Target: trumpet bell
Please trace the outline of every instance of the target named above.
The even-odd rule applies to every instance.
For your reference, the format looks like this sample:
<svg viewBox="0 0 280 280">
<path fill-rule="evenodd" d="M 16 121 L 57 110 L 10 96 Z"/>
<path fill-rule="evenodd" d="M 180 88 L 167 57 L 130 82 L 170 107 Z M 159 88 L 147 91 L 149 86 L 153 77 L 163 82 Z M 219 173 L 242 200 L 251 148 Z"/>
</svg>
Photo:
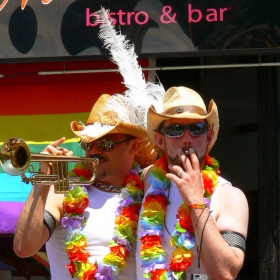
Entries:
<svg viewBox="0 0 280 280">
<path fill-rule="evenodd" d="M 88 158 L 73 156 L 42 154 L 31 153 L 28 145 L 22 138 L 11 138 L 2 145 L 0 155 L 1 165 L 3 169 L 7 174 L 15 176 L 17 175 L 21 175 L 23 182 L 39 185 L 55 185 L 55 193 L 65 193 L 69 191 L 69 186 L 82 185 L 91 185 L 95 179 L 99 162 L 98 158 Z M 87 181 L 80 181 L 78 177 L 70 177 L 68 173 L 68 162 L 83 162 L 91 165 L 92 177 Z M 25 175 L 25 173 L 30 167 L 30 162 L 52 162 L 53 174 L 43 174 L 39 171 L 28 179 Z M 30 173 L 34 173 L 33 169 Z"/>
<path fill-rule="evenodd" d="M 15 176 L 19 175 L 23 173 L 28 169 L 30 161 L 31 161 L 31 154 L 27 144 L 23 141 L 20 141 L 19 138 L 11 138 L 2 145 L 0 154 L 1 164 L 2 167 L 5 172 L 10 175 Z"/>
</svg>

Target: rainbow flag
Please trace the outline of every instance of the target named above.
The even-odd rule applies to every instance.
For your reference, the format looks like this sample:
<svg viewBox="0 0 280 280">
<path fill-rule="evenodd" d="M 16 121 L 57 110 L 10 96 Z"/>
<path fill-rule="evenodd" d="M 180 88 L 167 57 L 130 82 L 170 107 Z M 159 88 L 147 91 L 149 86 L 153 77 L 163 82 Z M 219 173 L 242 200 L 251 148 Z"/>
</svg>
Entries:
<svg viewBox="0 0 280 280">
<path fill-rule="evenodd" d="M 48 75 L 44 76 L 36 75 L 41 71 L 49 71 L 62 70 L 62 67 L 67 67 L 67 70 L 76 69 L 117 68 L 111 61 L 85 61 L 83 62 L 68 62 L 64 65 L 60 62 L 17 64 L 6 64 L 0 65 L 0 72 L 6 76 L 0 80 L 1 99 L 0 122 L 1 126 L 0 141 L 1 146 L 10 138 L 19 137 L 25 140 L 29 146 L 31 152 L 36 153 L 41 151 L 46 145 L 64 136 L 68 139 L 62 146 L 73 151 L 75 156 L 84 156 L 78 141 L 70 129 L 70 122 L 76 120 L 85 123 L 93 105 L 100 95 L 105 93 L 112 94 L 125 92 L 121 74 L 115 72 L 83 74 Z M 33 185 L 23 183 L 20 176 L 12 176 L 5 174 L 0 166 L 0 234 L 13 234 L 19 215 Z M 142 60 L 142 67 L 148 66 L 148 60 Z"/>
</svg>

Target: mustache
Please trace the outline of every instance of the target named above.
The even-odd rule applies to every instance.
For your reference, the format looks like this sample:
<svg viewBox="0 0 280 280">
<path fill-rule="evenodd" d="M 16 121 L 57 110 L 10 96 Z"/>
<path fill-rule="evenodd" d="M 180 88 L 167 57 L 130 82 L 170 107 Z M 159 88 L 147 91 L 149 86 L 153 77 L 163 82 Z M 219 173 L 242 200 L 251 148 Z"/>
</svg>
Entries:
<svg viewBox="0 0 280 280">
<path fill-rule="evenodd" d="M 108 158 L 99 154 L 92 154 L 88 157 L 93 158 L 98 158 L 96 159 L 106 161 L 107 159 Z"/>
</svg>

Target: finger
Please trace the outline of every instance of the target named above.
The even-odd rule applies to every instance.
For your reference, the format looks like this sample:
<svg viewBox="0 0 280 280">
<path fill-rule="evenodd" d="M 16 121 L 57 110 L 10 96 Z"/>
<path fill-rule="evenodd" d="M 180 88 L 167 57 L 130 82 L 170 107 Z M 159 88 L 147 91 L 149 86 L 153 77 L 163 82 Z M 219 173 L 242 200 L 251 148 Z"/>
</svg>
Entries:
<svg viewBox="0 0 280 280">
<path fill-rule="evenodd" d="M 168 167 L 171 173 L 176 174 L 182 170 L 182 168 L 181 167 L 177 165 L 169 164 Z"/>
<path fill-rule="evenodd" d="M 48 145 L 44 151 L 45 152 L 52 155 L 62 155 L 63 153 L 63 152 L 62 148 L 58 147 L 55 147 L 51 145 Z"/>
<path fill-rule="evenodd" d="M 177 175 L 180 179 L 182 174 L 183 174 L 184 170 L 182 168 L 177 174 Z"/>
<path fill-rule="evenodd" d="M 45 174 L 50 174 L 52 169 L 51 166 L 52 164 L 49 162 L 40 162 L 40 171 Z"/>
<path fill-rule="evenodd" d="M 168 173 L 166 174 L 166 178 L 174 182 L 177 186 L 182 182 L 182 178 L 180 177 L 184 176 L 184 172 L 182 168 L 177 166 L 178 167 L 174 166 L 170 166 L 170 167 L 172 171 L 172 173 Z M 173 171 L 176 170 L 178 171 Z"/>
<path fill-rule="evenodd" d="M 61 147 L 52 147 L 52 146 L 48 149 L 50 150 L 52 155 L 67 155 L 69 152 L 69 154 L 72 153 L 73 155 L 72 151 L 69 151 L 68 149 Z"/>
<path fill-rule="evenodd" d="M 66 139 L 66 137 L 63 137 L 51 143 L 50 145 L 54 147 L 57 147 L 63 143 Z"/>
<path fill-rule="evenodd" d="M 193 169 L 200 169 L 200 164 L 197 156 L 194 149 L 192 148 L 190 148 L 189 151 L 189 158 Z"/>
<path fill-rule="evenodd" d="M 60 147 L 58 147 L 59 145 L 63 143 L 66 139 L 67 138 L 63 137 L 53 142 L 44 149 L 43 152 L 46 152 L 53 155 L 62 155 L 63 153 L 67 153 L 68 151 L 67 149 Z"/>
<path fill-rule="evenodd" d="M 57 152 L 58 151 L 60 151 L 64 154 L 66 154 L 70 151 L 69 150 L 63 147 L 56 147 Z"/>
<path fill-rule="evenodd" d="M 177 149 L 177 152 L 178 156 L 179 156 L 184 168 L 186 171 L 187 172 L 192 169 L 192 165 L 190 160 L 188 156 L 185 151 L 184 151 L 181 149 Z M 189 152 L 188 153 L 189 155 Z"/>
<path fill-rule="evenodd" d="M 68 152 L 64 154 L 67 156 L 72 156 L 73 154 L 73 152 L 72 151 L 68 151 Z"/>
<path fill-rule="evenodd" d="M 184 177 L 184 169 L 182 169 L 182 167 L 175 165 L 169 164 L 168 167 L 170 171 L 170 173 L 167 173 L 166 176 L 167 178 L 172 180 L 176 183 L 178 183 L 178 179 L 179 181 L 183 175 Z"/>
</svg>

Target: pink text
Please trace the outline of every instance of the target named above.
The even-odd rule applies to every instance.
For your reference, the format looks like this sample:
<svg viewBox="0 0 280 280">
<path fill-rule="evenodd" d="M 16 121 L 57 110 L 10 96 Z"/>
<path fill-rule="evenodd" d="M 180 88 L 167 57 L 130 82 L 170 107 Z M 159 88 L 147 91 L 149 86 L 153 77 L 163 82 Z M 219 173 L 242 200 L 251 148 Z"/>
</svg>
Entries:
<svg viewBox="0 0 280 280">
<path fill-rule="evenodd" d="M 149 16 L 147 12 L 143 11 L 135 12 L 124 12 L 120 9 L 117 13 L 113 12 L 110 12 L 108 16 L 113 22 L 111 23 L 114 25 L 118 24 L 123 25 L 131 25 L 133 19 L 137 24 L 142 25 L 146 24 L 149 20 Z M 97 26 L 102 20 L 96 12 L 91 13 L 89 8 L 87 8 L 86 11 L 86 26 Z"/>
</svg>

